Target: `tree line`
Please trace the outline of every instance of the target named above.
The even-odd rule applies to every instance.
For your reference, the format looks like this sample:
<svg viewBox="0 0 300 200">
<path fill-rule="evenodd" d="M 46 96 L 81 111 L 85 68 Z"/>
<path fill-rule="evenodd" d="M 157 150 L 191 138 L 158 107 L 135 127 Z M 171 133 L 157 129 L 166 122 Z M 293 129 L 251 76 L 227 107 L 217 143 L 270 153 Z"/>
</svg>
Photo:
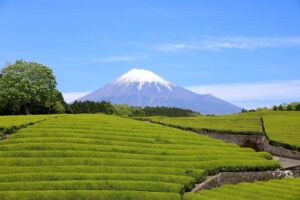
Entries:
<svg viewBox="0 0 300 200">
<path fill-rule="evenodd" d="M 292 102 L 290 103 L 285 103 L 277 105 L 275 105 L 271 107 L 259 107 L 255 109 L 245 110 L 247 109 L 242 109 L 242 112 L 248 112 L 265 111 L 300 111 L 300 102 Z"/>
<path fill-rule="evenodd" d="M 111 104 L 110 102 L 104 101 L 100 102 L 86 101 L 82 102 L 78 101 L 76 101 L 69 105 L 71 112 L 76 114 L 79 113 L 101 113 L 112 114 L 125 117 L 142 116 L 163 116 L 176 117 L 180 117 L 195 116 L 200 114 L 191 110 L 172 107 L 143 107 L 145 108 L 131 106 L 124 104 Z"/>
</svg>

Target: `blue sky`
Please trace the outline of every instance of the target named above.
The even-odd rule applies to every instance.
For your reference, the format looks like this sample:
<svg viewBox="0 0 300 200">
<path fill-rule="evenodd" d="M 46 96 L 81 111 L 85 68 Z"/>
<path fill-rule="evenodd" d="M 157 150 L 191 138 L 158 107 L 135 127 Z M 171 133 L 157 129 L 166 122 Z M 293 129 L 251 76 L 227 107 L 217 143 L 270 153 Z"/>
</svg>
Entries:
<svg viewBox="0 0 300 200">
<path fill-rule="evenodd" d="M 71 99 L 96 89 L 135 67 L 150 70 L 177 85 L 183 86 L 201 93 L 211 93 L 219 97 L 247 108 L 291 101 L 300 100 L 300 0 L 294 0 L 245 0 L 211 1 L 191 0 L 187 1 L 177 0 L 121 0 L 117 1 L 109 0 L 90 1 L 32 0 L 0 0 L 0 22 L 1 26 L 0 41 L 0 66 L 4 66 L 7 61 L 13 62 L 17 59 L 40 62 L 52 68 L 57 79 L 59 88 L 67 98 Z"/>
</svg>

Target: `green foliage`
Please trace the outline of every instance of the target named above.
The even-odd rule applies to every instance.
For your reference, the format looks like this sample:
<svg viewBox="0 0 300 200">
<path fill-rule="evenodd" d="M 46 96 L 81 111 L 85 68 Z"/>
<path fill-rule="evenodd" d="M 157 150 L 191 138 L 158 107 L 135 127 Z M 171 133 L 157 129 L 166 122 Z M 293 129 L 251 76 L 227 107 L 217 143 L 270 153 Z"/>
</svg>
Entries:
<svg viewBox="0 0 300 200">
<path fill-rule="evenodd" d="M 194 112 L 191 110 L 178 108 L 172 107 L 145 107 L 143 110 L 145 114 L 145 116 L 161 116 L 178 117 L 182 117 L 195 116 L 200 114 L 195 112 Z"/>
<path fill-rule="evenodd" d="M 278 162 L 270 159 L 270 155 L 266 153 L 258 153 L 248 148 L 241 148 L 236 145 L 226 143 L 186 131 L 109 115 L 95 114 L 83 115 L 61 115 L 57 118 L 51 118 L 23 129 L 12 135 L 7 139 L 0 142 L 0 199 L 7 199 L 48 199 L 78 199 L 82 198 L 89 199 L 180 199 L 180 194 L 192 188 L 195 183 L 203 180 L 206 174 L 212 174 L 221 171 L 241 171 L 250 170 L 254 171 L 279 168 Z"/>
<path fill-rule="evenodd" d="M 131 111 L 131 107 L 125 104 L 115 104 L 114 107 L 114 114 L 118 115 L 119 116 L 126 117 L 130 116 L 132 112 Z"/>
<path fill-rule="evenodd" d="M 41 64 L 33 62 L 26 62 L 21 60 L 17 60 L 14 64 L 9 65 L 1 70 L 0 87 L 0 114 L 37 114 L 56 113 L 60 113 L 65 112 L 64 103 L 60 93 L 56 88 L 56 81 L 51 69 Z"/>
<path fill-rule="evenodd" d="M 78 101 L 76 101 L 71 104 L 70 103 L 70 108 L 72 112 L 72 113 L 76 114 L 81 113 L 98 113 L 113 114 L 114 110 L 114 106 L 109 102 L 104 101 L 100 102 L 86 101 L 82 102 Z"/>
<path fill-rule="evenodd" d="M 259 181 L 252 183 L 241 183 L 234 185 L 223 185 L 219 187 L 208 190 L 202 190 L 197 193 L 186 193 L 184 196 L 184 200 L 203 200 L 214 199 L 218 200 L 218 199 L 222 200 L 226 199 L 231 200 L 242 200 L 240 199 L 249 200 L 263 199 L 266 200 L 275 200 L 273 199 L 284 200 L 299 199 L 300 193 L 299 186 L 300 188 L 300 177 L 296 178 L 289 178 L 276 180 L 264 181 Z"/>
<path fill-rule="evenodd" d="M 100 102 L 86 101 L 82 102 L 76 101 L 70 105 L 70 108 L 74 114 L 79 113 L 99 113 L 97 112 L 108 114 L 112 114 L 124 117 L 132 117 L 151 116 L 155 116 L 157 115 L 162 116 L 179 117 L 196 116 L 200 114 L 190 110 L 172 107 L 147 107 L 143 108 L 139 107 L 133 107 L 126 104 L 115 104 L 113 105 L 109 102 L 104 101 Z"/>
<path fill-rule="evenodd" d="M 255 112 L 272 111 L 300 111 L 300 102 L 293 102 L 289 103 L 284 103 L 279 105 L 275 105 L 271 107 L 259 107 L 255 109 L 248 110 L 244 109 L 242 109 L 242 113 L 247 112 Z"/>
</svg>

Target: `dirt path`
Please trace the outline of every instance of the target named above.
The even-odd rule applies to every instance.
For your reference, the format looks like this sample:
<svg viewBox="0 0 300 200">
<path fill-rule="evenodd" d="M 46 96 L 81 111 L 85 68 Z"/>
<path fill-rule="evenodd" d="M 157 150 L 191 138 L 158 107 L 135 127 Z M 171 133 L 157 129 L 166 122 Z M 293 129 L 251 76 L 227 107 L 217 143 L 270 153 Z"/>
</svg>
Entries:
<svg viewBox="0 0 300 200">
<path fill-rule="evenodd" d="M 205 188 L 205 186 L 209 184 L 214 181 L 214 180 L 220 176 L 221 176 L 221 173 L 218 174 L 213 176 L 207 176 L 205 180 L 205 181 L 202 182 L 194 185 L 196 186 L 190 191 L 192 192 L 196 192 L 204 188 Z"/>
</svg>

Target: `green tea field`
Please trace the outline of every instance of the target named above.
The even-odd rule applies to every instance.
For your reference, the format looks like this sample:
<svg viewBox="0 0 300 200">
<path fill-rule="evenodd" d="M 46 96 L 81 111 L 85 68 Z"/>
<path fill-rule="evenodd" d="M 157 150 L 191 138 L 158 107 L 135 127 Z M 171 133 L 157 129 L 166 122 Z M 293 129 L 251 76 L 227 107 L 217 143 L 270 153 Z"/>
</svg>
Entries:
<svg viewBox="0 0 300 200">
<path fill-rule="evenodd" d="M 289 178 L 278 180 L 272 180 L 264 182 L 260 181 L 253 183 L 242 183 L 235 185 L 224 185 L 220 187 L 209 190 L 203 190 L 197 193 L 188 193 L 184 196 L 184 200 L 210 200 L 214 199 L 231 200 L 287 200 L 295 200 L 299 199 L 300 195 L 300 177 L 296 178 Z"/>
<path fill-rule="evenodd" d="M 32 115 L 28 116 L 1 116 L 0 119 L 0 136 L 1 136 L 6 132 L 12 132 L 19 128 L 21 128 L 30 124 L 32 124 L 36 122 L 42 121 L 46 119 L 51 118 L 58 115 Z"/>
<path fill-rule="evenodd" d="M 149 119 L 155 122 L 159 122 L 168 125 L 179 126 L 185 128 L 190 128 L 198 130 L 214 130 L 221 133 L 255 134 L 263 134 L 263 123 L 264 125 L 265 131 L 269 139 L 273 142 L 279 143 L 286 147 L 299 150 L 300 146 L 300 112 L 285 111 L 281 111 L 275 112 L 269 111 L 267 112 L 263 112 L 243 113 L 230 115 L 216 116 L 183 117 L 166 117 L 160 116 L 148 117 L 144 117 L 144 119 Z"/>
<path fill-rule="evenodd" d="M 15 133 L 9 135 L 7 139 L 0 141 L 0 199 L 110 199 L 139 199 L 143 200 L 168 199 L 181 199 L 185 191 L 189 191 L 195 183 L 204 179 L 207 174 L 212 174 L 222 171 L 254 171 L 275 169 L 279 167 L 278 161 L 270 160 L 271 156 L 264 152 L 256 152 L 249 148 L 241 148 L 234 144 L 230 144 L 204 136 L 181 130 L 150 123 L 101 114 L 94 115 L 83 114 L 85 115 L 61 115 L 55 118 L 53 117 L 22 129 Z M 0 117 L 0 126 L 2 126 L 2 117 Z"/>
<path fill-rule="evenodd" d="M 186 128 L 191 128 L 200 130 L 203 129 L 213 130 L 227 132 L 232 133 L 239 132 L 237 133 L 260 134 L 263 132 L 261 124 L 261 119 L 257 116 L 252 116 L 240 114 L 240 115 L 235 114 L 235 115 L 211 116 L 184 117 L 166 117 L 162 116 L 144 117 L 146 119 L 150 119 L 156 122 L 161 122 L 168 125 L 173 125 L 180 126 Z"/>
<path fill-rule="evenodd" d="M 298 112 L 285 112 L 285 113 L 274 115 L 265 115 L 263 118 L 266 132 L 270 140 L 276 142 L 281 143 L 288 147 L 289 148 L 296 149 L 300 152 L 300 113 Z"/>
</svg>

